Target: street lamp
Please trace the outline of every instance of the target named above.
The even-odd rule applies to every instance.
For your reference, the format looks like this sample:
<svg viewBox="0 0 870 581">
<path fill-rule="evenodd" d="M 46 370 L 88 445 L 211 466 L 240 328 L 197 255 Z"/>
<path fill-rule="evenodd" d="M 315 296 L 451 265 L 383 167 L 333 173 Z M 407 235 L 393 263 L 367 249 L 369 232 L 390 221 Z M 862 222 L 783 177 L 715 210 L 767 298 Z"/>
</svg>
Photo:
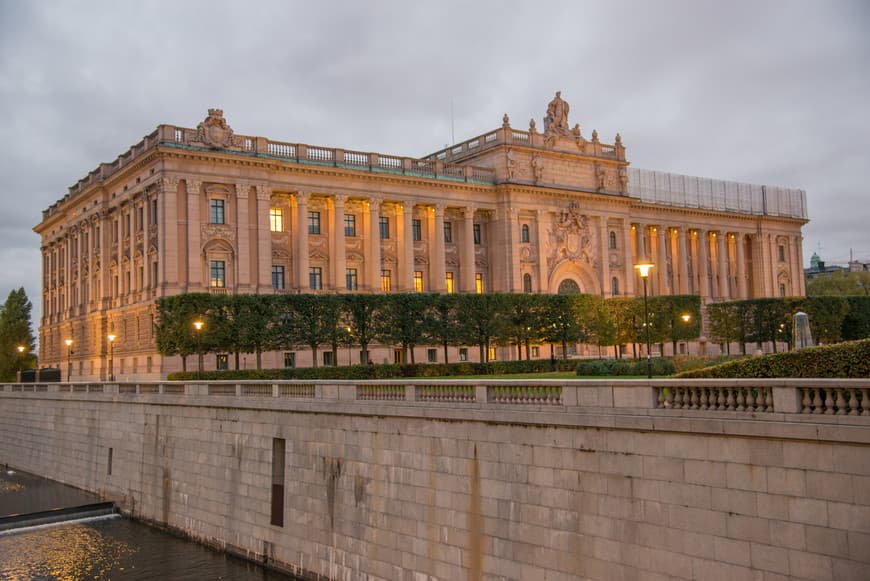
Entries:
<svg viewBox="0 0 870 581">
<path fill-rule="evenodd" d="M 193 326 L 195 331 L 197 343 L 198 365 L 198 371 L 201 372 L 203 371 L 203 356 L 201 348 L 201 332 L 204 327 L 204 322 L 200 320 L 193 321 Z"/>
<path fill-rule="evenodd" d="M 651 348 L 651 342 L 648 305 L 648 285 L 647 280 L 651 269 L 654 265 L 650 263 L 641 263 L 634 266 L 639 271 L 639 276 L 643 279 L 644 317 L 646 332 L 647 354 L 647 366 L 648 378 L 652 379 Z"/>
<path fill-rule="evenodd" d="M 109 382 L 115 382 L 113 363 L 113 348 L 114 342 L 118 337 L 114 334 L 108 334 L 107 338 L 110 344 L 110 349 L 109 372 Z"/>
<path fill-rule="evenodd" d="M 684 323 L 688 323 L 690 321 L 691 317 L 691 315 L 689 314 L 683 314 L 681 317 Z"/>
<path fill-rule="evenodd" d="M 21 376 L 23 359 L 24 354 L 26 350 L 26 347 L 22 345 L 17 346 L 18 358 L 18 375 L 17 380 L 20 384 L 21 380 Z"/>
<path fill-rule="evenodd" d="M 71 373 L 72 367 L 71 360 L 71 356 L 73 352 L 72 349 L 73 339 L 67 339 L 64 341 L 68 349 L 68 372 L 67 381 L 70 382 L 71 380 Z"/>
</svg>

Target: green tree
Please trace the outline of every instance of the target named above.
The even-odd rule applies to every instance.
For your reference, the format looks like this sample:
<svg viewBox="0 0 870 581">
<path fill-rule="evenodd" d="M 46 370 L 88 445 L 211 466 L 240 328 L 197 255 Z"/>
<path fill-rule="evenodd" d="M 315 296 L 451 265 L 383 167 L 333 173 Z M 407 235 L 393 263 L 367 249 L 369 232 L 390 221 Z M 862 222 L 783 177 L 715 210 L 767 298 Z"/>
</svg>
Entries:
<svg viewBox="0 0 870 581">
<path fill-rule="evenodd" d="M 10 292 L 0 311 L 0 377 L 4 381 L 11 381 L 15 379 L 18 370 L 36 366 L 35 339 L 32 330 L 31 316 L 32 306 L 23 287 Z M 23 351 L 19 351 L 18 347 L 24 347 Z"/>
<path fill-rule="evenodd" d="M 870 295 L 870 272 L 862 271 L 839 271 L 823 276 L 817 276 L 808 282 L 806 286 L 807 296 L 847 296 Z"/>
<path fill-rule="evenodd" d="M 840 296 L 815 296 L 804 299 L 800 305 L 806 312 L 809 318 L 810 328 L 814 341 L 821 343 L 833 343 L 843 341 L 842 330 L 844 321 L 849 309 L 849 304 L 845 298 Z"/>
<path fill-rule="evenodd" d="M 530 359 L 530 348 L 531 340 L 539 335 L 538 324 L 540 320 L 539 295 L 525 294 L 505 294 L 505 324 L 504 333 L 517 344 L 518 359 L 522 360 L 523 346 L 526 352 L 526 359 Z"/>
<path fill-rule="evenodd" d="M 385 344 L 399 345 L 403 353 L 403 360 L 415 364 L 414 348 L 424 340 L 424 328 L 426 308 L 429 302 L 428 295 L 413 293 L 390 294 L 384 306 L 379 310 L 377 326 L 379 339 Z M 410 359 L 407 357 L 410 350 Z"/>
<path fill-rule="evenodd" d="M 553 344 L 560 344 L 562 348 L 562 358 L 567 360 L 567 346 L 587 339 L 587 328 L 581 319 L 580 312 L 585 312 L 585 295 L 573 294 L 557 294 L 555 295 L 545 295 L 546 310 L 549 323 L 544 329 L 544 340 Z"/>
<path fill-rule="evenodd" d="M 290 345 L 300 344 L 309 347 L 312 352 L 313 367 L 318 367 L 317 357 L 319 345 L 331 343 L 335 326 L 335 321 L 332 305 L 328 305 L 322 298 L 329 295 L 301 294 L 297 295 L 279 295 L 286 300 L 283 316 L 282 327 L 282 338 L 284 342 Z"/>
<path fill-rule="evenodd" d="M 502 334 L 505 325 L 504 320 L 504 311 L 505 299 L 503 294 L 497 293 L 488 293 L 484 294 L 462 294 L 456 295 L 459 327 L 459 340 L 465 344 L 478 346 L 481 362 L 489 362 L 489 349 L 492 342 Z"/>
<path fill-rule="evenodd" d="M 443 347 L 444 362 L 449 364 L 448 347 L 460 343 L 460 337 L 457 308 L 457 294 L 438 294 L 433 296 L 426 311 L 425 322 L 425 337 L 433 344 L 437 344 Z"/>
<path fill-rule="evenodd" d="M 364 294 L 342 294 L 343 308 L 350 331 L 350 336 L 348 340 L 360 345 L 362 363 L 370 363 L 369 346 L 376 338 L 376 323 L 378 311 L 384 306 L 384 295 Z"/>
<path fill-rule="evenodd" d="M 642 329 L 641 325 L 643 320 L 643 307 L 642 300 L 625 297 L 617 297 L 606 301 L 607 307 L 611 314 L 614 326 L 614 343 L 619 346 L 631 343 L 634 351 L 634 357 L 637 358 L 636 342 Z M 619 355 L 620 359 L 623 354 L 620 346 Z"/>
</svg>

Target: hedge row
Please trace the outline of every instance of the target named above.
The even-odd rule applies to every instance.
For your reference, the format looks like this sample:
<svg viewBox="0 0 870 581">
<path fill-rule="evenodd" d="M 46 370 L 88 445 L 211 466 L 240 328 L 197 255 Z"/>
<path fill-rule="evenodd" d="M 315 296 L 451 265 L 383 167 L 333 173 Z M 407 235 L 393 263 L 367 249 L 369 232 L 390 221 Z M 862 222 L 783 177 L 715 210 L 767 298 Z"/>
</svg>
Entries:
<svg viewBox="0 0 870 581">
<path fill-rule="evenodd" d="M 746 358 L 707 368 L 680 373 L 675 377 L 684 378 L 870 378 L 870 339 L 866 339 L 763 356 Z"/>
<path fill-rule="evenodd" d="M 540 359 L 539 360 L 503 361 L 484 363 L 468 362 L 445 364 L 404 364 L 362 365 L 309 368 L 295 368 L 248 370 L 192 371 L 169 374 L 168 379 L 173 381 L 198 380 L 214 381 L 219 380 L 316 380 L 320 379 L 363 380 L 399 378 L 501 375 L 558 371 L 573 371 L 577 363 L 572 360 L 558 360 Z"/>
<path fill-rule="evenodd" d="M 584 360 L 577 365 L 576 372 L 578 376 L 623 376 L 640 375 L 645 376 L 647 372 L 647 359 L 632 360 L 622 359 L 599 359 L 595 360 Z M 652 366 L 652 374 L 656 376 L 665 376 L 674 374 L 676 370 L 673 360 L 669 358 L 654 358 L 651 360 Z"/>
</svg>

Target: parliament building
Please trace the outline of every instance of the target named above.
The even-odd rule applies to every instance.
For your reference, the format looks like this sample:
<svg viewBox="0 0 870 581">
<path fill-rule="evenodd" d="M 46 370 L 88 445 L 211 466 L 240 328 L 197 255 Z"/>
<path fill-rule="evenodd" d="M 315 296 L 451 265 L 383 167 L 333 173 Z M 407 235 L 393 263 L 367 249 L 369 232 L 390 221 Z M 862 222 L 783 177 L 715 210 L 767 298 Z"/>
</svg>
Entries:
<svg viewBox="0 0 870 581">
<path fill-rule="evenodd" d="M 805 191 L 724 181 L 631 168 L 619 133 L 610 144 L 568 122 L 569 105 L 556 93 L 539 127 L 533 118 L 526 129 L 515 128 L 506 114 L 499 127 L 421 158 L 314 146 L 234 133 L 220 109 L 212 109 L 195 129 L 164 124 L 110 163 L 101 163 L 45 211 L 35 230 L 41 237 L 43 270 L 40 365 L 70 369 L 73 381 L 108 379 L 110 358 L 116 379 L 159 379 L 181 368 L 181 357 L 161 357 L 155 346 L 156 298 L 180 293 L 435 292 L 589 293 L 605 297 L 637 295 L 643 291 L 634 264 L 645 260 L 655 265 L 649 278 L 651 294 L 699 294 L 703 303 L 747 298 L 804 295 L 801 227 L 807 222 Z M 310 352 L 264 354 L 264 366 L 311 365 Z M 221 355 L 206 357 L 207 369 L 223 365 Z"/>
</svg>

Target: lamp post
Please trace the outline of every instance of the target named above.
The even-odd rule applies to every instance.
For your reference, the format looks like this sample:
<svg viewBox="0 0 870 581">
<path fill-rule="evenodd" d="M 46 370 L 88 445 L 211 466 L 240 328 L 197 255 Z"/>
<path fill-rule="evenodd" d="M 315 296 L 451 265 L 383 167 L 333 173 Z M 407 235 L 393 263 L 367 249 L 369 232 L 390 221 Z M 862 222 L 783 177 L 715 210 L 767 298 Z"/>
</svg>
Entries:
<svg viewBox="0 0 870 581">
<path fill-rule="evenodd" d="M 647 280 L 651 269 L 654 265 L 650 263 L 644 263 L 635 265 L 643 282 L 644 314 L 644 322 L 646 329 L 647 359 L 647 366 L 648 378 L 652 379 L 651 348 L 651 339 L 649 322 L 648 299 L 648 285 Z"/>
<path fill-rule="evenodd" d="M 113 348 L 114 342 L 118 337 L 114 334 L 108 334 L 107 338 L 110 344 L 110 349 L 109 372 L 109 381 L 114 382 L 115 380 L 113 364 Z"/>
<path fill-rule="evenodd" d="M 20 384 L 21 380 L 21 376 L 23 359 L 24 354 L 26 350 L 26 346 L 20 345 L 16 347 L 18 354 L 18 373 L 17 380 Z"/>
<path fill-rule="evenodd" d="M 71 382 L 71 373 L 72 367 L 71 360 L 73 340 L 71 339 L 67 339 L 64 341 L 68 349 L 68 367 L 67 382 Z"/>
<path fill-rule="evenodd" d="M 201 348 L 201 332 L 204 327 L 204 322 L 200 320 L 193 321 L 193 326 L 195 331 L 197 347 L 198 361 L 198 371 L 201 372 L 203 371 L 203 356 Z"/>
</svg>

